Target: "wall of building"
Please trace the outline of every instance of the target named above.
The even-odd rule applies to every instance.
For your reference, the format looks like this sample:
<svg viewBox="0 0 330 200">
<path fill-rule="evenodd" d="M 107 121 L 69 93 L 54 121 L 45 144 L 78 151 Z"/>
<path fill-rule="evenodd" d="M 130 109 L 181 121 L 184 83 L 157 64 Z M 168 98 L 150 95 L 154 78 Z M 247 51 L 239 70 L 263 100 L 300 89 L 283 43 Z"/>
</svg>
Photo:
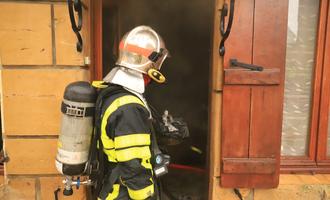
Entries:
<svg viewBox="0 0 330 200">
<path fill-rule="evenodd" d="M 62 179 L 55 168 L 54 160 L 56 153 L 61 114 L 60 105 L 65 86 L 71 82 L 79 80 L 89 80 L 90 75 L 89 68 L 83 64 L 88 51 L 81 53 L 76 53 L 76 38 L 71 29 L 66 1 L 34 1 L 1 1 L 0 6 L 0 46 L 1 80 L 2 85 L 1 96 L 1 106 L 4 143 L 5 152 L 10 159 L 5 165 L 5 180 L 7 184 L 0 192 L 0 199 L 32 199 L 43 200 L 54 199 L 54 190 L 61 186 Z M 74 197 L 65 199 L 85 199 L 85 189 L 80 189 Z M 87 34 L 83 34 L 85 41 Z"/>
</svg>

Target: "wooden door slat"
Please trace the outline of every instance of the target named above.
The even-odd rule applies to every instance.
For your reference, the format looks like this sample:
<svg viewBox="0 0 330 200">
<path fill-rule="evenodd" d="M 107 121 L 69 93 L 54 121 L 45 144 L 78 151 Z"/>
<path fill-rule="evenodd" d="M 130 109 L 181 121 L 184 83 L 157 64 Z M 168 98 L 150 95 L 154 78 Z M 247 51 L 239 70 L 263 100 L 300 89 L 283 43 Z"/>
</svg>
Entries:
<svg viewBox="0 0 330 200">
<path fill-rule="evenodd" d="M 224 114 L 222 120 L 223 131 L 222 138 L 222 157 L 248 157 L 249 140 L 248 142 L 249 134 L 249 129 L 250 107 L 250 98 L 251 92 L 250 87 L 242 87 L 228 86 L 224 88 L 223 103 L 224 101 L 223 112 Z M 240 102 L 235 100 L 240 99 Z"/>
<path fill-rule="evenodd" d="M 265 157 L 270 158 L 275 158 L 279 156 L 280 152 L 280 142 L 282 123 L 282 105 L 283 99 L 279 98 L 280 88 L 276 86 L 269 86 L 265 87 L 256 87 L 252 88 L 251 102 L 251 106 L 253 110 L 251 112 L 251 124 L 249 156 L 253 158 Z"/>
<path fill-rule="evenodd" d="M 280 84 L 280 70 L 278 69 L 267 69 L 261 72 L 257 71 L 248 70 L 242 69 L 226 69 L 224 70 L 225 74 L 225 77 L 224 81 L 225 85 L 276 85 Z"/>
<path fill-rule="evenodd" d="M 226 49 L 226 53 L 224 57 L 224 68 L 229 68 L 229 61 L 231 58 L 235 58 L 240 61 L 246 63 L 251 63 L 252 57 L 252 53 L 253 45 L 252 47 L 253 31 L 253 20 L 254 0 L 241 0 L 235 2 L 235 8 L 234 19 L 230 35 L 227 40 L 225 45 Z"/>
<path fill-rule="evenodd" d="M 263 158 L 239 158 L 241 159 L 235 158 L 224 158 L 223 161 L 223 169 L 224 173 L 243 174 L 271 174 L 275 173 L 276 169 L 276 161 L 275 159 Z"/>
</svg>

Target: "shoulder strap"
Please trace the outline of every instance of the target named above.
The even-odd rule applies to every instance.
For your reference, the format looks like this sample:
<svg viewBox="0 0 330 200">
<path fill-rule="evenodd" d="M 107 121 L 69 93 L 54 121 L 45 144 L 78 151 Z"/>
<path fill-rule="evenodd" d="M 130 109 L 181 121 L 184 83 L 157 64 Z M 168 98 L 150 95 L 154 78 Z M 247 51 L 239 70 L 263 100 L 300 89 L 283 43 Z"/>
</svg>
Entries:
<svg viewBox="0 0 330 200">
<path fill-rule="evenodd" d="M 110 192 L 112 192 L 113 185 L 114 185 L 117 180 L 120 176 L 120 168 L 118 164 L 116 167 L 111 170 L 111 173 L 107 174 L 108 175 L 104 178 L 104 182 L 102 187 L 100 191 L 100 194 L 98 195 L 101 200 L 105 200 Z"/>
<path fill-rule="evenodd" d="M 152 156 L 154 156 L 162 153 L 158 145 L 156 136 L 154 128 L 152 122 L 152 120 L 149 120 L 149 124 L 151 131 L 151 137 L 152 141 L 151 144 L 152 152 Z"/>
<path fill-rule="evenodd" d="M 100 122 L 101 124 L 101 118 L 102 106 L 104 102 L 104 99 L 112 95 L 118 94 L 123 91 L 122 87 L 114 85 L 109 85 L 109 86 L 100 90 L 96 103 L 95 111 L 94 124 L 94 128 L 89 155 L 89 159 L 87 169 L 88 167 L 87 173 L 94 184 L 92 189 L 92 193 L 93 199 L 97 199 L 101 190 L 103 184 L 104 174 L 105 167 L 104 169 L 104 163 L 105 157 L 103 151 L 103 144 L 100 139 L 101 133 Z"/>
</svg>

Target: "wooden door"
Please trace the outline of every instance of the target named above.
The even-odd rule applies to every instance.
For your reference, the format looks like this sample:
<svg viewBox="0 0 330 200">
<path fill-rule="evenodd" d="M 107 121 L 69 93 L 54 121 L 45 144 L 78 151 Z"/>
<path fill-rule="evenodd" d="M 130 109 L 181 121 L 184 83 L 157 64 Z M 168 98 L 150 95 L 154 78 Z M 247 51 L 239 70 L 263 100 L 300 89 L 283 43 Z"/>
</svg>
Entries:
<svg viewBox="0 0 330 200">
<path fill-rule="evenodd" d="M 284 73 L 287 23 L 288 0 L 236 0 L 234 20 L 230 36 L 226 43 L 226 53 L 224 57 L 224 70 L 222 120 L 221 153 L 221 187 L 227 187 L 254 188 L 272 188 L 277 186 L 279 181 L 280 151 L 281 132 L 282 122 Z M 240 62 L 257 65 L 264 67 L 264 71 L 254 71 L 230 66 L 230 59 L 236 59 Z"/>
</svg>

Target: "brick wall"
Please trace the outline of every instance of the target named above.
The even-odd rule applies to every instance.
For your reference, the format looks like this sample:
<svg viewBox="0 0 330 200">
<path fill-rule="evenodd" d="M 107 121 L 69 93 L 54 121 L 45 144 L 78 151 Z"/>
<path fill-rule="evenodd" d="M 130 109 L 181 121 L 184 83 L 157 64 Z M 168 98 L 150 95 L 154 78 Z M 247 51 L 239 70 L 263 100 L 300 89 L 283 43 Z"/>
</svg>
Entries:
<svg viewBox="0 0 330 200">
<path fill-rule="evenodd" d="M 89 71 L 88 66 L 84 66 L 84 57 L 88 56 L 86 48 L 82 54 L 75 51 L 76 38 L 71 29 L 66 2 L 56 1 L 6 1 L 0 3 L 0 44 L 1 80 L 2 87 L 1 94 L 1 108 L 5 151 L 11 160 L 5 164 L 5 179 L 8 184 L 5 189 L 0 191 L 0 199 L 20 199 L 45 200 L 54 199 L 53 192 L 58 186 L 62 186 L 62 180 L 55 168 L 54 162 L 60 125 L 60 104 L 65 86 L 69 83 L 78 80 L 89 80 Z M 85 199 L 84 190 L 80 189 L 73 197 L 64 199 Z M 87 34 L 82 34 L 85 41 Z M 88 32 L 85 25 L 84 33 Z"/>
</svg>

